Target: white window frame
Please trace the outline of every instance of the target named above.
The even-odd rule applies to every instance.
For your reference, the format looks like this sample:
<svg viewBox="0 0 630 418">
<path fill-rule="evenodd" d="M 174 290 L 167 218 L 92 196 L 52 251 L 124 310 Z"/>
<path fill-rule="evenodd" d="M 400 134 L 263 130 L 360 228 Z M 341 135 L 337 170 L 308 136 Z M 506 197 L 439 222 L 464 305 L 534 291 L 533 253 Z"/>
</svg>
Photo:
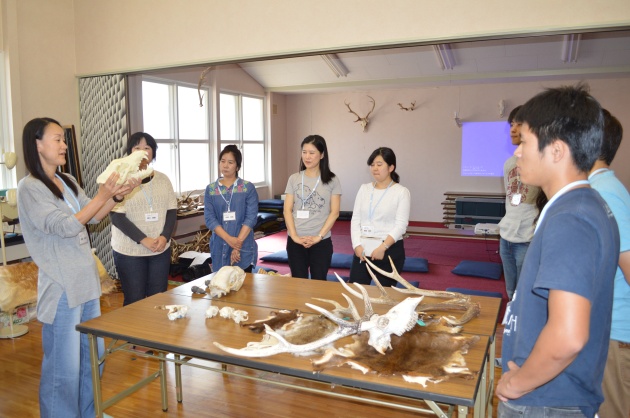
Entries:
<svg viewBox="0 0 630 418">
<path fill-rule="evenodd" d="M 7 86 L 9 81 L 6 77 L 5 58 L 4 52 L 0 51 L 0 161 L 4 162 L 4 153 L 14 149 L 14 142 L 11 134 L 9 114 L 9 98 Z M 1 175 L 0 188 L 5 189 L 16 188 L 16 183 L 15 168 L 8 170 L 5 164 L 0 164 Z"/>
<path fill-rule="evenodd" d="M 258 95 L 228 90 L 221 90 L 219 93 L 219 98 L 218 102 L 220 103 L 220 95 L 224 94 L 237 97 L 237 116 L 236 114 L 237 124 L 236 133 L 237 137 L 236 141 L 230 140 L 222 140 L 220 125 L 217 134 L 217 155 L 219 155 L 222 149 L 227 145 L 236 144 L 243 154 L 243 164 L 246 164 L 247 160 L 244 150 L 243 144 L 258 144 L 262 143 L 264 155 L 264 168 L 263 166 L 264 178 L 263 182 L 254 182 L 255 187 L 266 187 L 269 185 L 268 164 L 268 156 L 269 150 L 268 137 L 267 133 L 268 129 L 266 104 L 265 101 L 266 97 Z M 244 141 L 243 134 L 243 124 L 242 101 L 244 97 L 259 99 L 262 101 L 263 140 L 259 141 Z M 220 124 L 220 114 L 217 118 L 218 123 Z M 220 105 L 218 112 L 221 112 Z"/>
<path fill-rule="evenodd" d="M 180 139 L 179 134 L 178 93 L 178 87 L 198 88 L 198 86 L 191 83 L 148 76 L 142 76 L 141 82 L 148 82 L 166 85 L 169 87 L 169 115 L 171 131 L 171 138 L 167 139 L 161 138 L 155 138 L 158 147 L 161 144 L 171 147 L 175 147 L 175 173 L 176 179 L 173 185 L 176 193 L 181 194 L 192 190 L 181 190 L 181 180 L 179 144 L 191 143 L 200 144 L 203 140 L 192 140 Z M 211 107 L 210 100 L 210 89 L 206 87 L 201 88 L 206 103 L 208 127 L 208 148 L 210 165 L 207 169 L 211 169 L 213 165 L 212 153 L 213 149 L 212 142 L 212 115 L 210 111 Z"/>
</svg>

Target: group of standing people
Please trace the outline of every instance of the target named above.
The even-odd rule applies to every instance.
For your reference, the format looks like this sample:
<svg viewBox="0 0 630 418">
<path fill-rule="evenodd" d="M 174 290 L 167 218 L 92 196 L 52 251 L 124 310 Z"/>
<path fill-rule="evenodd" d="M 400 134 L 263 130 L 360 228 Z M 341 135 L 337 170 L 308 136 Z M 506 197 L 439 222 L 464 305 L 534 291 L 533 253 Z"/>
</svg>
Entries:
<svg viewBox="0 0 630 418">
<path fill-rule="evenodd" d="M 630 196 L 609 168 L 621 141 L 622 127 L 582 86 L 551 89 L 537 95 L 509 116 L 516 155 L 505 166 L 507 216 L 501 222 L 501 254 L 505 267 L 507 291 L 511 301 L 506 315 L 503 345 L 503 375 L 497 385 L 500 417 L 577 416 L 593 417 L 599 409 L 602 418 L 629 414 L 630 316 Z M 170 240 L 176 221 L 176 197 L 168 177 L 156 171 L 142 181 L 133 179 L 118 185 L 119 174 L 113 173 L 90 200 L 72 176 L 58 172 L 66 157 L 65 131 L 56 120 L 39 117 L 25 124 L 22 149 L 29 174 L 18 183 L 18 204 L 22 229 L 29 252 L 39 269 L 37 310 L 42 326 L 43 357 L 39 396 L 41 417 L 94 416 L 93 393 L 87 336 L 76 332 L 76 325 L 100 315 L 100 281 L 85 225 L 111 216 L 113 257 L 123 288 L 125 305 L 166 290 L 170 256 Z M 331 231 L 340 211 L 341 184 L 331 169 L 325 139 L 318 135 L 308 135 L 301 143 L 300 171 L 290 176 L 287 184 L 284 214 L 288 232 L 286 248 L 292 276 L 325 281 L 333 253 Z M 365 259 L 369 257 L 376 265 L 389 271 L 389 258 L 399 272 L 406 261 L 402 237 L 409 222 L 410 191 L 401 185 L 394 151 L 380 146 L 366 159 L 373 181 L 360 186 L 356 196 L 351 224 L 351 237 L 354 254 L 349 280 L 369 285 Z M 251 272 L 258 258 L 253 232 L 257 217 L 258 199 L 254 184 L 238 177 L 243 156 L 236 146 L 228 145 L 219 155 L 220 177 L 205 188 L 205 223 L 212 232 L 210 247 L 214 271 L 232 264 Z M 148 154 L 140 169 L 156 159 L 157 143 L 148 133 L 139 132 L 129 137 L 126 153 L 143 150 Z M 384 286 L 396 284 L 392 280 L 378 275 Z M 105 347 L 99 339 L 100 355 Z"/>
<path fill-rule="evenodd" d="M 510 300 L 506 312 L 502 352 L 503 374 L 497 385 L 500 417 L 593 417 L 597 412 L 601 418 L 627 417 L 630 412 L 630 326 L 627 318 L 630 313 L 630 241 L 627 230 L 630 223 L 630 195 L 609 168 L 621 140 L 622 132 L 620 123 L 590 95 L 584 85 L 546 90 L 531 99 L 511 115 L 516 161 L 506 161 L 506 216 L 501 222 L 501 254 L 505 268 L 507 290 Z"/>
</svg>

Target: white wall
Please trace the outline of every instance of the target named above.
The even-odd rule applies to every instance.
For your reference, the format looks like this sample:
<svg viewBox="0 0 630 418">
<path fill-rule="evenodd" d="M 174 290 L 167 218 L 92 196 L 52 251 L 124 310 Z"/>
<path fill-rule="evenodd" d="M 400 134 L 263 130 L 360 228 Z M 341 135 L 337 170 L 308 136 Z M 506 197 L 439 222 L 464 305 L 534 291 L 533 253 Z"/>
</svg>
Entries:
<svg viewBox="0 0 630 418">
<path fill-rule="evenodd" d="M 491 35 L 545 33 L 560 29 L 566 30 L 629 25 L 630 19 L 630 3 L 626 0 L 607 0 L 603 2 L 588 0 L 574 0 L 569 4 L 544 0 L 523 0 L 517 7 L 500 0 L 469 1 L 455 0 L 426 1 L 412 0 L 320 0 L 316 1 L 274 0 L 257 1 L 247 0 L 189 0 L 183 1 L 161 0 L 118 0 L 96 1 L 75 0 L 77 74 L 83 75 L 124 72 L 146 69 L 218 62 L 355 47 L 426 41 L 466 39 Z M 23 3 L 40 3 L 45 0 L 28 0 Z"/>
<path fill-rule="evenodd" d="M 503 192 L 502 177 L 460 177 L 461 145 L 461 129 L 453 122 L 453 112 L 457 110 L 464 121 L 486 121 L 505 120 L 512 109 L 547 87 L 576 83 L 576 79 L 562 82 L 487 84 L 453 87 L 417 88 L 326 94 L 310 94 L 287 96 L 287 165 L 286 178 L 298 169 L 301 140 L 309 134 L 319 134 L 326 138 L 332 170 L 339 176 L 343 191 L 341 210 L 352 210 L 356 192 L 361 184 L 371 180 L 366 161 L 373 150 L 381 146 L 388 146 L 396 152 L 398 163 L 397 171 L 401 177 L 401 183 L 410 189 L 412 198 L 411 221 L 442 222 L 442 203 L 445 191 L 484 192 Z M 592 94 L 626 126 L 630 128 L 630 109 L 627 105 L 627 99 L 630 95 L 630 79 L 589 80 Z M 630 189 L 630 139 L 626 138 L 622 144 L 612 167 L 625 185 Z M 371 107 L 366 96 L 368 94 L 376 100 L 376 107 L 371 117 L 367 132 L 362 132 L 355 116 L 348 113 L 343 101 L 348 100 L 353 110 L 363 116 Z M 401 111 L 397 105 L 398 102 L 408 103 L 415 100 L 417 109 L 412 112 Z M 507 107 L 504 119 L 498 117 L 498 101 L 506 100 Z"/>
</svg>

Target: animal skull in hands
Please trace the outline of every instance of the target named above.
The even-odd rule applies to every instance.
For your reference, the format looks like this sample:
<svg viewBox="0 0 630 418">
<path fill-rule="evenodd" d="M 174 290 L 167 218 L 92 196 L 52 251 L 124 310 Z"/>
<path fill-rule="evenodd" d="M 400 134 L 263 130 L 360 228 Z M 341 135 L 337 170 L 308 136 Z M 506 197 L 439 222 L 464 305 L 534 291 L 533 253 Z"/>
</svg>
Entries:
<svg viewBox="0 0 630 418">
<path fill-rule="evenodd" d="M 228 293 L 233 290 L 238 291 L 241 287 L 245 278 L 245 274 L 244 270 L 237 266 L 224 266 L 212 277 L 208 285 L 211 297 L 220 297 Z"/>
<path fill-rule="evenodd" d="M 111 175 L 112 173 L 117 172 L 120 176 L 117 182 L 118 185 L 124 184 L 127 180 L 132 178 L 140 180 L 150 176 L 153 172 L 153 168 L 148 165 L 143 171 L 140 168 L 142 161 L 148 159 L 148 153 L 142 150 L 138 150 L 125 157 L 113 160 L 107 167 L 104 172 L 97 177 L 97 184 L 104 184 Z"/>
</svg>

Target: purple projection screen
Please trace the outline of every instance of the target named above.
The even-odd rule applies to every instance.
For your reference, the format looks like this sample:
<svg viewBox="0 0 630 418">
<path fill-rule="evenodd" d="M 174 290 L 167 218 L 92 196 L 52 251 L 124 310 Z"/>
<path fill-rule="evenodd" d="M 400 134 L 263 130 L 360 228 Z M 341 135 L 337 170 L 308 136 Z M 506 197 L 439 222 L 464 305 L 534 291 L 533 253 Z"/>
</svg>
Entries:
<svg viewBox="0 0 630 418">
<path fill-rule="evenodd" d="M 494 122 L 463 122 L 462 127 L 462 153 L 461 176 L 503 176 L 503 166 L 506 160 L 514 153 L 516 146 L 512 145 L 509 133 L 510 127 L 506 121 L 498 121 Z"/>
</svg>

